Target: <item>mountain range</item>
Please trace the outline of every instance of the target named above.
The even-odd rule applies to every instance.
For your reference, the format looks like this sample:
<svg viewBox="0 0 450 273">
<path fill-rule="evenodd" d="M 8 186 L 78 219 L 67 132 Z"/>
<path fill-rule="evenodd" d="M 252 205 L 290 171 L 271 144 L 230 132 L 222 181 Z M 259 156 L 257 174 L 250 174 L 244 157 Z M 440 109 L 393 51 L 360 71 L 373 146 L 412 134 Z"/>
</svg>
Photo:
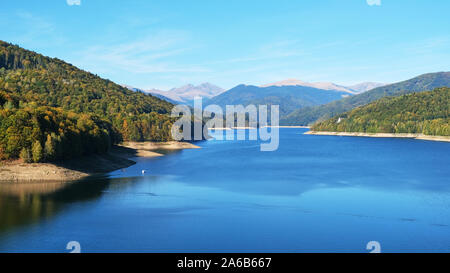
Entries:
<svg viewBox="0 0 450 273">
<path fill-rule="evenodd" d="M 156 93 L 152 93 L 148 91 L 141 89 L 137 88 L 127 85 L 121 85 L 124 87 L 130 90 L 135 92 L 142 93 L 151 94 L 151 95 L 160 99 L 168 102 L 174 104 L 178 104 L 181 102 L 178 102 L 167 97 Z"/>
<path fill-rule="evenodd" d="M 329 90 L 319 89 L 311 87 L 297 85 L 281 86 L 275 86 L 261 87 L 249 85 L 239 85 L 223 93 L 208 100 L 206 104 L 215 104 L 221 106 L 224 110 L 226 105 L 242 105 L 246 106 L 251 104 L 258 105 L 280 105 L 280 115 L 284 116 L 297 109 L 305 107 L 319 105 L 338 100 L 351 94 L 345 91 Z"/>
<path fill-rule="evenodd" d="M 241 90 L 243 85 L 239 85 L 227 91 L 222 88 L 210 83 L 203 83 L 199 85 L 188 84 L 177 88 L 173 88 L 167 91 L 156 89 L 151 89 L 145 90 L 137 88 L 131 86 L 123 85 L 131 90 L 148 93 L 174 104 L 182 104 L 193 105 L 194 97 L 203 97 L 204 102 L 232 90 L 235 92 L 237 88 Z M 281 87 L 284 89 L 277 89 L 282 93 L 284 93 L 285 89 L 298 91 L 304 87 L 314 88 L 315 89 L 324 91 L 336 91 L 346 93 L 341 95 L 346 96 L 358 94 L 374 88 L 385 85 L 386 84 L 371 82 L 366 82 L 351 86 L 344 86 L 329 82 L 319 82 L 311 83 L 293 79 L 290 79 L 259 86 L 259 88 L 276 87 Z M 341 98 L 341 97 L 332 95 L 323 92 L 320 94 L 315 94 L 316 97 L 322 94 L 326 94 L 324 100 L 318 100 L 329 102 L 330 96 L 335 98 L 333 100 Z M 310 103 L 303 103 L 298 107 L 304 107 L 304 105 L 317 105 L 317 101 Z M 272 91 L 271 94 L 277 96 Z M 294 97 L 299 94 L 293 94 Z M 220 98 L 213 101 L 221 100 Z M 245 104 L 249 102 L 241 102 Z"/>
<path fill-rule="evenodd" d="M 153 89 L 144 91 L 136 88 L 131 88 L 132 90 L 149 93 L 174 104 L 185 104 L 192 105 L 195 96 L 202 96 L 204 105 L 216 104 L 225 109 L 225 105 L 280 105 L 280 125 L 309 125 L 317 121 L 322 121 L 337 115 L 387 96 L 397 96 L 414 92 L 428 91 L 438 87 L 450 86 L 450 72 L 439 72 L 426 74 L 401 82 L 387 85 L 382 83 L 372 82 L 364 82 L 359 84 L 348 86 L 339 85 L 331 82 L 307 82 L 295 79 L 289 79 L 259 86 L 241 84 L 227 91 L 210 83 L 206 83 L 196 86 L 191 84 L 165 91 Z"/>
<path fill-rule="evenodd" d="M 263 85 L 261 87 L 279 86 L 277 87 L 285 86 L 299 86 L 310 87 L 318 89 L 339 91 L 346 92 L 352 94 L 356 94 L 364 92 L 372 89 L 378 87 L 386 85 L 387 84 L 382 83 L 370 82 L 366 82 L 358 84 L 351 86 L 346 86 L 340 85 L 330 82 L 305 82 L 300 80 L 294 79 L 288 79 L 286 80 L 280 81 Z"/>
<path fill-rule="evenodd" d="M 298 109 L 286 116 L 281 118 L 280 123 L 284 125 L 309 125 L 317 121 L 322 121 L 350 110 L 388 96 L 398 96 L 415 92 L 429 91 L 439 87 L 446 87 L 450 86 L 450 72 L 440 72 L 436 73 L 428 73 L 405 81 L 376 88 L 358 95 L 348 97 L 323 105 Z"/>
<path fill-rule="evenodd" d="M 162 96 L 167 98 L 173 102 L 178 103 L 192 105 L 195 97 L 201 97 L 204 99 L 209 99 L 222 93 L 226 90 L 210 83 L 203 83 L 199 85 L 188 84 L 178 88 L 174 88 L 167 91 L 160 90 L 156 89 L 145 90 L 145 92 L 152 94 L 156 96 Z"/>
</svg>

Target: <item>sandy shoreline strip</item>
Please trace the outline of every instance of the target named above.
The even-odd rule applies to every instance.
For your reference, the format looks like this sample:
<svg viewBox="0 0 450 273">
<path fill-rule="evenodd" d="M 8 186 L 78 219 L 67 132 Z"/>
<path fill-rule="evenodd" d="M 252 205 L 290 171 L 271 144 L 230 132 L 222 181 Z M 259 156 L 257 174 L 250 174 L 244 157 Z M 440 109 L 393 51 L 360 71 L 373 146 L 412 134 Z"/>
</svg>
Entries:
<svg viewBox="0 0 450 273">
<path fill-rule="evenodd" d="M 259 128 L 254 127 L 232 127 L 232 129 L 237 130 L 255 130 Z"/>
<path fill-rule="evenodd" d="M 339 136 L 362 137 L 385 138 L 409 138 L 413 139 L 433 141 L 450 142 L 450 136 L 432 136 L 420 134 L 405 134 L 383 133 L 375 133 L 371 134 L 371 133 L 348 132 L 329 132 L 313 131 L 309 131 L 304 134 L 309 135 L 320 135 Z"/>
<path fill-rule="evenodd" d="M 232 130 L 231 128 L 219 127 L 217 128 L 208 128 L 208 130 L 225 131 Z"/>
<path fill-rule="evenodd" d="M 303 128 L 308 129 L 311 127 L 307 126 L 264 126 L 262 127 L 275 128 Z"/>
<path fill-rule="evenodd" d="M 224 127 L 220 127 L 216 128 L 208 128 L 208 130 L 218 131 L 222 131 L 239 130 L 255 130 L 258 128 L 252 127 L 235 127 L 227 128 L 229 127 L 222 128 Z"/>
<path fill-rule="evenodd" d="M 230 128 L 208 128 L 208 130 L 218 130 L 216 131 L 225 130 L 254 130 L 259 128 L 251 127 L 232 127 Z M 260 127 L 263 128 L 303 128 L 308 129 L 311 127 L 307 126 L 271 126 L 268 125 Z"/>
<path fill-rule="evenodd" d="M 5 182 L 5 183 L 16 182 L 34 182 L 38 181 L 47 182 L 51 182 L 62 181 L 66 182 L 70 181 L 79 180 L 87 177 L 89 174 L 85 172 L 69 169 L 64 167 L 49 163 L 33 163 L 29 164 L 13 162 L 4 163 L 0 167 L 0 183 Z"/>
<path fill-rule="evenodd" d="M 129 142 L 116 146 L 112 147 L 108 154 L 98 155 L 92 155 L 76 159 L 73 159 L 58 163 L 35 163 L 27 164 L 19 161 L 5 162 L 0 162 L 0 183 L 23 182 L 66 182 L 79 180 L 94 175 L 102 174 L 125 168 L 135 164 L 130 158 L 137 157 L 154 157 L 165 156 L 161 151 L 188 149 L 196 149 L 200 147 L 190 143 L 172 141 L 163 143 L 147 142 Z"/>
<path fill-rule="evenodd" d="M 134 157 L 153 157 L 164 156 L 164 153 L 158 152 L 161 150 L 171 150 L 194 149 L 198 149 L 201 148 L 191 143 L 185 142 L 169 141 L 171 142 L 163 142 L 159 143 L 155 142 L 126 142 L 119 145 L 121 147 L 127 148 L 132 150 L 134 154 Z M 129 156 L 133 158 L 133 155 Z"/>
</svg>

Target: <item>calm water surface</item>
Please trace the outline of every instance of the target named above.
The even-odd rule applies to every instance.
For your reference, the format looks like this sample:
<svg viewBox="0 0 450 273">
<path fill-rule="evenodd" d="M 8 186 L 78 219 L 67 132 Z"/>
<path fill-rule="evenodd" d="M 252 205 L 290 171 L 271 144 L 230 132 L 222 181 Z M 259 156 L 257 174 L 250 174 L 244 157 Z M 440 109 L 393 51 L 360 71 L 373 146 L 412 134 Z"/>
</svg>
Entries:
<svg viewBox="0 0 450 273">
<path fill-rule="evenodd" d="M 0 185 L 0 252 L 68 252 L 65 245 L 70 241 L 79 241 L 83 252 L 366 252 L 366 244 L 370 241 L 380 241 L 383 252 L 450 252 L 450 144 L 406 139 L 382 139 L 303 135 L 306 129 L 280 129 L 280 148 L 275 152 L 260 152 L 258 141 L 206 141 L 198 144 L 202 149 L 180 151 L 155 159 L 136 158 L 137 164 L 127 169 L 114 172 L 104 177 L 72 183 L 60 183 L 13 185 Z M 143 169 L 148 170 L 145 175 L 140 174 Z"/>
</svg>

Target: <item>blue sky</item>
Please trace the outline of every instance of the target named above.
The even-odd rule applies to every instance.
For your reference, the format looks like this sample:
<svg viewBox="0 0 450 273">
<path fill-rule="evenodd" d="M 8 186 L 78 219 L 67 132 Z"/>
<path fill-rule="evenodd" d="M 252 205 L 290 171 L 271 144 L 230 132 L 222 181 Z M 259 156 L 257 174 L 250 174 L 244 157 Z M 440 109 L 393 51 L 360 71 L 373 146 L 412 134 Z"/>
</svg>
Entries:
<svg viewBox="0 0 450 273">
<path fill-rule="evenodd" d="M 340 84 L 350 84 L 366 81 L 393 82 L 407 79 L 423 73 L 450 70 L 450 0 L 319 0 L 304 1 L 226 0 L 168 0 L 162 1 L 140 0 L 50 0 L 46 1 L 24 0 L 2 2 L 0 13 L 0 39 L 7 41 L 52 57 L 57 57 L 82 68 L 121 84 L 127 84 L 146 89 L 153 88 L 166 89 L 189 83 L 211 82 L 225 88 L 230 88 L 241 83 L 258 85 L 288 78 L 295 78 L 307 81 L 331 81 Z"/>
</svg>

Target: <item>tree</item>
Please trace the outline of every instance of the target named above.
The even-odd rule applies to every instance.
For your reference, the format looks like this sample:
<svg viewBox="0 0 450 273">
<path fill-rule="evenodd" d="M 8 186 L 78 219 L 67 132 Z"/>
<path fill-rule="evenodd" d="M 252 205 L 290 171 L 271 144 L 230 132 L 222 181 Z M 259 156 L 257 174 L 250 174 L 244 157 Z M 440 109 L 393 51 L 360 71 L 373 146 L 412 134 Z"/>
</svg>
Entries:
<svg viewBox="0 0 450 273">
<path fill-rule="evenodd" d="M 6 110 L 10 110 L 14 108 L 14 106 L 12 102 L 11 101 L 7 101 L 4 105 L 4 109 Z"/>
<path fill-rule="evenodd" d="M 33 143 L 32 148 L 32 156 L 33 162 L 37 163 L 42 161 L 43 159 L 43 151 L 41 143 L 38 141 L 37 141 Z"/>
<path fill-rule="evenodd" d="M 45 155 L 46 160 L 54 160 L 56 156 L 56 145 L 55 141 L 51 135 L 47 135 L 47 140 L 46 140 L 44 149 Z"/>
<path fill-rule="evenodd" d="M 20 157 L 23 161 L 25 163 L 30 163 L 32 162 L 32 158 L 30 150 L 27 148 L 23 148 L 21 152 L 20 153 Z"/>
</svg>

